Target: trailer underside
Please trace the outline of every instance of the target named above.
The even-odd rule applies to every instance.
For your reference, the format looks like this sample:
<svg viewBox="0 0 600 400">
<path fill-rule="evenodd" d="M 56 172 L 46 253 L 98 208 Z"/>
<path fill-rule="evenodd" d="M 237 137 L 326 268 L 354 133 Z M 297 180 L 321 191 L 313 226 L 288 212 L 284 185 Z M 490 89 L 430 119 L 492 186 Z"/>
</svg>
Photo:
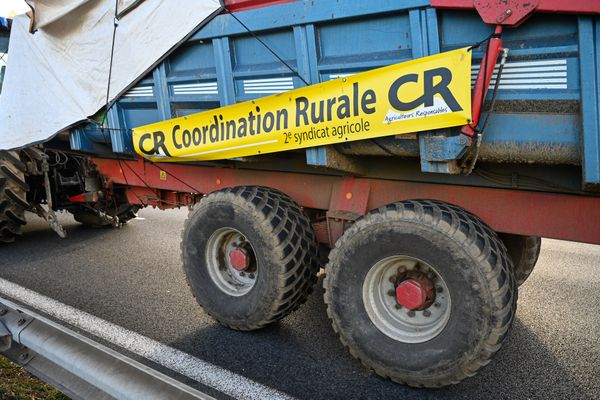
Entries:
<svg viewBox="0 0 600 400">
<path fill-rule="evenodd" d="M 101 175 L 107 178 L 107 185 L 124 185 L 130 203 L 165 208 L 192 205 L 203 195 L 228 187 L 255 185 L 277 189 L 287 194 L 305 208 L 318 211 L 315 215 L 317 219 L 312 221 L 320 243 L 332 246 L 348 224 L 376 208 L 398 201 L 413 199 L 425 199 L 438 200 L 459 206 L 477 216 L 498 232 L 526 235 L 600 244 L 600 224 L 592 222 L 600 220 L 600 197 L 456 185 L 438 184 L 304 173 L 295 173 L 181 164 L 151 163 L 140 158 L 136 161 L 92 158 Z"/>
</svg>

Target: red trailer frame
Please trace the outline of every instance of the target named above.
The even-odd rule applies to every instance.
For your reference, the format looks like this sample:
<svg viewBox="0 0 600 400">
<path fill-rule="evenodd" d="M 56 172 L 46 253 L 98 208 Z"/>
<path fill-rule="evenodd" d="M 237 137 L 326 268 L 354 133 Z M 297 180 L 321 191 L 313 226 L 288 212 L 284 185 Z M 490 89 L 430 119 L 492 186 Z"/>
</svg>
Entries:
<svg viewBox="0 0 600 400">
<path fill-rule="evenodd" d="M 398 201 L 410 199 L 428 199 L 444 201 L 461 207 L 480 218 L 498 232 L 502 232 L 600 244 L 600 197 L 593 197 L 517 190 L 385 180 L 298 173 L 294 173 L 176 164 L 152 163 L 140 158 L 136 161 L 125 161 L 94 158 L 93 162 L 101 174 L 106 177 L 109 189 L 114 184 L 127 186 L 128 200 L 133 204 L 149 205 L 161 208 L 170 208 L 182 205 L 191 205 L 203 195 L 229 187 L 248 185 L 256 185 L 274 188 L 284 192 L 305 208 L 320 210 L 326 212 L 324 220 L 314 223 L 320 243 L 332 245 L 342 233 L 347 224 L 371 210 Z"/>
</svg>

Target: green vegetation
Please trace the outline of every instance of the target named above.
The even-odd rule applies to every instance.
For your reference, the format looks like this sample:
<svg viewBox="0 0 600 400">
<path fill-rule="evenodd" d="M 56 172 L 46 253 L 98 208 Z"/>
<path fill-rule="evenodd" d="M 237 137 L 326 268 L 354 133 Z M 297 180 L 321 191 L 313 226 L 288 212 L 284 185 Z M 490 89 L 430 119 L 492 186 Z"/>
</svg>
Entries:
<svg viewBox="0 0 600 400">
<path fill-rule="evenodd" d="M 0 400 L 35 400 L 39 399 L 50 400 L 68 400 L 68 397 L 59 392 L 55 389 L 32 376 L 28 372 L 4 358 L 0 356 Z"/>
</svg>

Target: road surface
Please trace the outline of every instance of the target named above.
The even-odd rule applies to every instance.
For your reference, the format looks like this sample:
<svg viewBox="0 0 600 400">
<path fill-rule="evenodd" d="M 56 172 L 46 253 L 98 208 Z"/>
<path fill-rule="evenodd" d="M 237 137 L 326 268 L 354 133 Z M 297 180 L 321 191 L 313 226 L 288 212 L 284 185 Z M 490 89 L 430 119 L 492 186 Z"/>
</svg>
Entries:
<svg viewBox="0 0 600 400">
<path fill-rule="evenodd" d="M 165 345 L 152 350 L 153 361 L 147 364 L 201 389 L 207 388 L 182 374 L 171 371 L 169 366 L 180 364 L 173 354 L 183 355 L 191 369 L 197 362 L 202 375 L 208 366 L 217 366 L 218 373 L 210 378 L 211 386 L 221 389 L 228 385 L 223 371 L 247 378 L 235 388 L 241 394 L 249 381 L 299 399 L 415 399 L 600 398 L 600 246 L 545 240 L 539 262 L 533 274 L 520 290 L 517 317 L 510 337 L 492 362 L 476 376 L 456 386 L 435 390 L 417 390 L 391 383 L 370 373 L 347 353 L 332 330 L 322 300 L 322 279 L 307 304 L 280 322 L 261 331 L 242 333 L 221 327 L 199 308 L 186 285 L 179 258 L 180 233 L 187 210 L 162 211 L 147 209 L 122 229 L 90 229 L 77 224 L 67 213 L 60 216 L 71 237 L 62 241 L 37 217 L 30 215 L 23 238 L 16 243 L 0 247 L 0 293 L 9 286 L 9 282 L 118 326 Z M 213 396 L 224 399 L 228 396 L 209 390 Z M 134 346 L 131 355 L 141 360 Z M 61 308 L 52 303 L 49 309 Z"/>
</svg>

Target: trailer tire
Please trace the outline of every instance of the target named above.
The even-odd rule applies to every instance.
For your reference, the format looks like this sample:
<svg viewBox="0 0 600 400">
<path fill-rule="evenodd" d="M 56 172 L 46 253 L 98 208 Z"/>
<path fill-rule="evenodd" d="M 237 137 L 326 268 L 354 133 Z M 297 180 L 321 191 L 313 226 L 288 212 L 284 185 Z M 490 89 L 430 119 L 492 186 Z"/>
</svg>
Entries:
<svg viewBox="0 0 600 400">
<path fill-rule="evenodd" d="M 188 283 L 195 298 L 208 314 L 225 326 L 238 330 L 255 330 L 284 317 L 305 302 L 316 282 L 319 265 L 317 242 L 309 220 L 299 206 L 286 195 L 272 189 L 260 187 L 234 187 L 210 194 L 194 207 L 185 223 L 181 241 L 182 260 Z M 239 250 L 245 255 L 239 269 L 235 269 L 232 253 Z"/>
<path fill-rule="evenodd" d="M 16 237 L 21 235 L 22 227 L 26 224 L 25 211 L 30 208 L 27 199 L 27 193 L 29 186 L 26 182 L 25 178 L 26 168 L 25 164 L 20 160 L 18 152 L 10 151 L 0 151 L 0 242 L 9 243 L 14 241 Z"/>
<path fill-rule="evenodd" d="M 351 354 L 380 376 L 414 387 L 440 387 L 456 383 L 475 374 L 498 351 L 510 328 L 516 311 L 517 292 L 510 259 L 504 245 L 495 232 L 473 215 L 455 206 L 436 201 L 421 200 L 395 203 L 370 212 L 346 231 L 331 252 L 324 283 L 327 312 L 334 328 Z M 404 274 L 417 278 L 412 274 L 424 274 L 417 279 L 432 279 L 435 298 L 426 308 L 412 309 L 403 307 L 397 298 L 399 284 L 408 278 Z M 393 264 L 404 260 L 405 264 Z"/>
<path fill-rule="evenodd" d="M 504 243 L 513 262 L 515 278 L 518 286 L 521 286 L 529 277 L 533 271 L 540 254 L 542 240 L 540 237 L 532 236 L 526 236 L 511 234 L 500 233 L 499 236 Z"/>
</svg>

